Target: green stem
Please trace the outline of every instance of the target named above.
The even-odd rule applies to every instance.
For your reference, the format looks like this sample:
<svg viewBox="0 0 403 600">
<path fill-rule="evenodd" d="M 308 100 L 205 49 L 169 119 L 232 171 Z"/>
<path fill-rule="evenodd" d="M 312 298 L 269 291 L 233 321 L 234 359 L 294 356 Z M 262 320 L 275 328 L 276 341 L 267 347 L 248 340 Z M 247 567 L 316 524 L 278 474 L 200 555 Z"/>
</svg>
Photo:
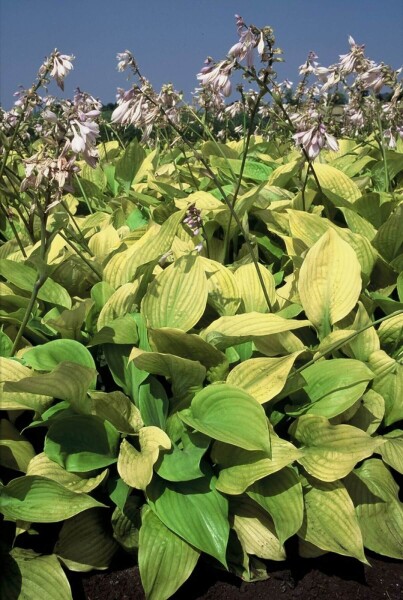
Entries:
<svg viewBox="0 0 403 600">
<path fill-rule="evenodd" d="M 87 196 L 84 190 L 80 181 L 80 180 L 76 173 L 74 176 L 77 183 L 85 201 L 87 205 L 88 209 L 91 214 L 93 214 L 93 211 L 91 207 Z"/>
<path fill-rule="evenodd" d="M 62 231 L 59 231 L 59 234 L 66 242 L 77 254 L 83 261 L 97 276 L 101 281 L 102 279 L 102 274 L 98 272 L 98 271 L 94 266 L 84 255 L 67 237 Z"/>
<path fill-rule="evenodd" d="M 28 322 L 31 315 L 31 313 L 39 292 L 41 288 L 47 279 L 47 275 L 39 275 L 33 287 L 29 303 L 26 309 L 23 320 L 18 331 L 15 339 L 13 345 L 11 352 L 11 356 L 14 356 L 15 354 Z"/>
</svg>

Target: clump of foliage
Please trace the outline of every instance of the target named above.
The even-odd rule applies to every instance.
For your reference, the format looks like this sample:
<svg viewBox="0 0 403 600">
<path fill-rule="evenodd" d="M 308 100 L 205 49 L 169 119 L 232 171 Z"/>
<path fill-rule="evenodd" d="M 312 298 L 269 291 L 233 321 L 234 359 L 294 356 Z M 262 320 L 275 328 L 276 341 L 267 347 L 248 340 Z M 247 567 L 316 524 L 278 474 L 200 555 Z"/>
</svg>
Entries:
<svg viewBox="0 0 403 600">
<path fill-rule="evenodd" d="M 186 105 L 170 85 L 157 94 L 143 77 L 129 51 L 119 54 L 119 69 L 131 68 L 139 83 L 121 97 L 110 124 L 137 127 L 144 140 L 121 144 L 118 130 L 111 130 L 114 139 L 98 144 L 100 103 L 79 90 L 72 102 L 38 96 L 38 90 L 53 76 L 61 86 L 73 59 L 55 51 L 42 67 L 36 82 L 2 118 L 0 290 L 1 473 L 2 598 L 37 597 L 70 599 L 71 593 L 64 569 L 81 572 L 107 568 L 119 547 L 137 558 L 146 595 L 153 600 L 168 599 L 190 575 L 201 555 L 249 582 L 268 577 L 266 560 L 285 561 L 287 540 L 297 537 L 301 558 L 336 552 L 366 563 L 365 548 L 388 557 L 403 559 L 403 509 L 397 481 L 403 470 L 403 276 L 401 86 L 394 71 L 365 58 L 363 48 L 350 39 L 350 53 L 325 70 L 312 54 L 301 68 L 302 79 L 292 103 L 283 101 L 289 85 L 277 83 L 274 67 L 280 56 L 271 29 L 249 27 L 237 16 L 239 39 L 222 62 L 209 60 L 199 75 L 201 111 Z M 233 70 L 240 70 L 254 91 L 240 90 L 241 101 L 225 106 Z M 350 95 L 341 115 L 334 116 L 332 95 L 337 99 L 344 80 Z M 223 124 L 219 139 L 210 134 L 209 113 Z M 245 113 L 244 130 L 231 132 L 230 119 Z M 390 101 L 382 104 L 377 96 L 384 85 L 392 86 Z M 261 69 L 254 67 L 253 52 L 259 55 Z M 320 78 L 308 87 L 310 75 Z"/>
</svg>

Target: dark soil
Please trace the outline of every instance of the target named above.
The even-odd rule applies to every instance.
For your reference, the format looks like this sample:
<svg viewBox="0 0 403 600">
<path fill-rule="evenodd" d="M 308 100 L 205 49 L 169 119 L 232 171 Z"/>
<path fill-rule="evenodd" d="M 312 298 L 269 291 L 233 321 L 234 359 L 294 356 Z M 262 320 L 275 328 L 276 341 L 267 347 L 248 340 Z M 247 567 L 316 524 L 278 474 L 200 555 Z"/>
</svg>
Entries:
<svg viewBox="0 0 403 600">
<path fill-rule="evenodd" d="M 210 565 L 200 561 L 192 576 L 172 598 L 174 600 L 237 600 L 342 600 L 403 600 L 403 563 L 367 553 L 371 568 L 354 560 L 330 554 L 311 560 L 304 559 L 292 560 L 282 563 L 269 563 L 270 579 L 254 583 L 246 583 L 235 577 L 222 571 L 212 569 Z M 71 578 L 74 600 L 144 600 L 138 568 L 133 566 L 125 568 L 113 568 L 109 571 L 89 574 L 82 577 L 77 574 Z"/>
</svg>

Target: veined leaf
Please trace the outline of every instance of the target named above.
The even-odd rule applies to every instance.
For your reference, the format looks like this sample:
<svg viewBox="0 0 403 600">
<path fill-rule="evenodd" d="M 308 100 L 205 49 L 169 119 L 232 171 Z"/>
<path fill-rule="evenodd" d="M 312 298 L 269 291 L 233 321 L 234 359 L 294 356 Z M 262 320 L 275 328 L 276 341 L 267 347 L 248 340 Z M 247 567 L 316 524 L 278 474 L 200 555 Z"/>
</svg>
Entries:
<svg viewBox="0 0 403 600">
<path fill-rule="evenodd" d="M 299 351 L 285 357 L 275 358 L 257 358 L 246 360 L 235 367 L 229 374 L 227 378 L 227 383 L 242 388 L 249 394 L 262 404 L 272 399 L 281 392 L 285 384 L 288 375 L 296 359 L 301 352 Z"/>
<path fill-rule="evenodd" d="M 254 264 L 251 263 L 240 267 L 235 272 L 235 277 L 240 295 L 243 302 L 244 308 L 246 313 L 255 312 L 267 313 L 269 309 L 264 295 L 262 289 L 258 275 Z M 268 270 L 259 264 L 259 270 L 265 286 L 272 308 L 276 301 L 275 284 L 273 276 Z"/>
<path fill-rule="evenodd" d="M 53 403 L 53 396 L 31 393 L 31 390 L 15 392 L 13 391 L 6 391 L 5 387 L 14 382 L 18 382 L 26 378 L 30 378 L 32 371 L 15 360 L 7 358 L 0 357 L 0 410 L 32 410 L 39 414 L 43 412 Z"/>
<path fill-rule="evenodd" d="M 104 392 L 91 391 L 89 394 L 92 406 L 91 413 L 98 417 L 111 423 L 119 432 L 129 434 L 137 433 L 143 425 L 143 423 L 139 409 L 133 403 L 126 395 L 119 391 L 112 392 L 108 393 Z"/>
<path fill-rule="evenodd" d="M 299 293 L 304 310 L 308 318 L 317 328 L 322 338 L 330 332 L 330 326 L 346 316 L 354 307 L 358 299 L 362 286 L 360 265 L 355 253 L 350 246 L 339 237 L 333 230 L 329 229 L 309 251 L 305 258 L 299 273 Z"/>
<path fill-rule="evenodd" d="M 379 451 L 384 461 L 398 472 L 403 474 L 403 430 L 396 429 L 382 436 L 385 442 L 380 448 Z"/>
<path fill-rule="evenodd" d="M 180 412 L 179 416 L 189 426 L 215 439 L 249 450 L 261 450 L 270 454 L 270 436 L 266 416 L 263 409 L 253 397 L 236 387 L 225 384 L 216 384 L 208 386 L 196 394 L 191 403 L 191 407 Z M 247 422 L 249 427 L 244 427 Z"/>
<path fill-rule="evenodd" d="M 339 481 L 325 482 L 311 479 L 304 484 L 304 501 L 305 507 L 304 520 L 298 535 L 303 539 L 324 550 L 356 558 L 362 562 L 368 564 L 364 552 L 362 536 L 352 501 L 343 483 Z"/>
<path fill-rule="evenodd" d="M 154 468 L 160 477 L 169 481 L 188 481 L 205 476 L 200 466 L 200 462 L 208 447 L 211 441 L 209 437 L 197 432 L 188 435 L 182 434 L 183 449 L 173 444 L 171 450 L 162 454 L 159 458 Z"/>
<path fill-rule="evenodd" d="M 0 486 L 0 509 L 6 520 L 19 520 L 37 523 L 49 523 L 62 521 L 90 508 L 99 507 L 104 507 L 104 505 L 87 495 L 82 493 L 78 494 L 67 489 L 62 485 L 54 481 L 39 476 L 31 475 L 14 479 L 5 486 Z"/>
<path fill-rule="evenodd" d="M 384 442 L 380 439 L 373 438 L 363 431 L 350 425 L 331 425 L 326 418 L 318 415 L 305 415 L 300 417 L 290 426 L 290 434 L 303 445 L 303 456 L 297 460 L 309 473 L 321 481 L 332 482 L 346 476 L 352 470 L 356 463 L 372 455 L 376 448 Z"/>
<path fill-rule="evenodd" d="M 189 577 L 197 563 L 200 553 L 192 546 L 165 526 L 158 517 L 149 507 L 145 506 L 142 512 L 142 523 L 140 531 L 139 556 L 139 564 L 140 574 L 145 593 L 149 600 L 165 600 L 171 597 L 175 592 Z"/>
<path fill-rule="evenodd" d="M 208 298 L 207 302 L 217 311 L 219 315 L 226 316 L 230 316 L 235 314 L 240 304 L 241 300 L 236 278 L 232 272 L 219 262 L 202 257 L 199 258 L 206 274 L 208 291 Z"/>
<path fill-rule="evenodd" d="M 152 478 L 153 474 L 153 467 L 158 458 L 161 450 L 170 450 L 172 442 L 165 432 L 154 426 L 140 428 L 139 436 L 139 440 L 141 451 L 136 450 L 128 441 L 123 440 L 120 449 L 119 457 L 117 466 L 119 474 L 126 483 L 133 488 L 145 490 Z"/>
<path fill-rule="evenodd" d="M 142 311 L 150 326 L 155 328 L 164 327 L 176 327 L 186 331 L 192 328 L 202 316 L 206 306 L 208 292 L 206 274 L 196 254 L 192 253 L 181 257 L 159 274 L 149 287 L 147 292 L 142 301 Z"/>
<path fill-rule="evenodd" d="M 28 466 L 27 475 L 35 475 L 55 481 L 65 487 L 69 490 L 78 493 L 86 493 L 90 492 L 103 482 L 108 475 L 108 468 L 97 475 L 91 477 L 86 473 L 72 473 L 67 471 L 54 461 L 49 459 L 45 453 L 40 453 L 31 460 Z"/>
<path fill-rule="evenodd" d="M 148 502 L 155 513 L 168 528 L 192 546 L 214 557 L 226 567 L 226 550 L 229 536 L 228 503 L 224 496 L 215 490 L 214 480 L 209 481 L 206 477 L 187 482 L 176 483 L 164 482 L 159 477 L 154 477 L 146 491 Z M 182 518 L 186 514 L 186 519 Z"/>
<path fill-rule="evenodd" d="M 73 600 L 72 594 L 68 580 L 55 554 L 49 555 L 39 555 L 30 550 L 15 547 L 9 555 L 3 556 L 3 572 L 0 578 L 0 596 L 5 600 L 32 598 L 42 598 L 48 600 Z"/>
<path fill-rule="evenodd" d="M 247 490 L 247 494 L 265 510 L 270 514 L 273 520 L 278 538 L 281 544 L 282 544 L 299 530 L 303 523 L 304 506 L 301 482 L 295 470 L 289 467 L 285 467 L 279 471 L 270 475 L 267 477 L 256 482 Z"/>
<path fill-rule="evenodd" d="M 8 419 L 0 419 L 0 465 L 9 469 L 20 471 L 25 473 L 27 470 L 29 462 L 35 455 L 35 450 L 29 441 L 23 436 L 19 432 Z"/>
<path fill-rule="evenodd" d="M 340 170 L 327 164 L 321 163 L 315 163 L 315 172 L 323 192 L 336 206 L 351 206 L 357 199 L 361 197 L 361 192 L 353 180 Z"/>
<path fill-rule="evenodd" d="M 59 536 L 54 549 L 55 553 L 59 558 L 71 571 L 86 572 L 96 569 L 103 570 L 108 568 L 110 562 L 118 547 L 116 542 L 107 530 L 105 526 L 105 514 L 99 509 L 91 509 L 81 513 L 65 521 L 60 531 Z"/>
</svg>

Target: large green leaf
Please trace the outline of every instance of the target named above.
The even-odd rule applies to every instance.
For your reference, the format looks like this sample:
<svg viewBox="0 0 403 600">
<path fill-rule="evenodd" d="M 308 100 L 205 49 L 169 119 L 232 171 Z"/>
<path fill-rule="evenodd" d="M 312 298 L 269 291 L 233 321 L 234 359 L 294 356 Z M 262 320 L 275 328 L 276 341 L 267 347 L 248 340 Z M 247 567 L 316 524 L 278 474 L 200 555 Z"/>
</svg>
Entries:
<svg viewBox="0 0 403 600">
<path fill-rule="evenodd" d="M 91 401 L 91 413 L 102 419 L 107 421 L 113 425 L 117 430 L 123 433 L 130 434 L 137 433 L 143 425 L 143 423 L 139 409 L 133 403 L 126 395 L 119 391 L 111 392 L 108 393 L 104 392 L 91 391 L 89 394 Z"/>
<path fill-rule="evenodd" d="M 90 508 L 105 506 L 86 494 L 73 492 L 55 481 L 40 476 L 32 475 L 14 479 L 5 486 L 0 486 L 0 509 L 6 520 L 18 520 L 41 523 L 49 523 L 62 521 Z"/>
<path fill-rule="evenodd" d="M 195 429 L 215 439 L 249 450 L 261 450 L 270 454 L 270 437 L 266 415 L 260 404 L 251 396 L 239 388 L 225 384 L 215 384 L 206 387 L 195 395 L 192 401 L 190 409 L 185 409 L 178 414 L 184 422 Z"/>
<path fill-rule="evenodd" d="M 182 434 L 182 443 L 183 447 L 181 448 L 173 444 L 171 450 L 160 455 L 157 463 L 155 469 L 159 476 L 169 481 L 187 481 L 199 478 L 205 476 L 200 466 L 200 462 L 208 447 L 211 441 L 209 437 L 197 432 L 188 435 Z"/>
<path fill-rule="evenodd" d="M 58 464 L 47 457 L 45 453 L 40 453 L 31 460 L 28 466 L 27 475 L 35 475 L 47 478 L 57 482 L 71 491 L 79 493 L 88 493 L 100 485 L 108 477 L 108 468 L 97 475 L 91 477 L 91 473 L 70 473 Z"/>
<path fill-rule="evenodd" d="M 360 264 L 354 251 L 348 243 L 341 239 L 335 231 L 329 229 L 314 245 L 308 252 L 300 269 L 298 287 L 300 298 L 306 314 L 309 319 L 317 328 L 322 339 L 328 334 L 332 325 L 347 315 L 354 307 L 358 300 L 362 285 Z"/>
<path fill-rule="evenodd" d="M 363 395 L 368 384 L 374 376 L 373 372 L 361 361 L 352 359 L 334 359 L 330 360 L 319 361 L 302 371 L 302 376 L 308 384 L 303 388 L 308 397 L 307 401 L 303 400 L 295 406 L 288 404 L 287 413 L 293 415 L 298 415 L 303 413 L 320 415 L 329 418 L 339 415 L 355 404 Z"/>
<path fill-rule="evenodd" d="M 19 432 L 8 419 L 0 419 L 0 465 L 7 468 L 23 472 L 26 472 L 30 461 L 35 455 L 35 450 L 29 441 L 23 436 Z"/>
<path fill-rule="evenodd" d="M 139 437 L 140 451 L 133 447 L 127 440 L 123 440 L 120 449 L 118 463 L 117 465 L 119 474 L 125 483 L 133 488 L 145 490 L 153 476 L 153 467 L 158 458 L 161 450 L 170 450 L 172 443 L 166 432 L 154 426 L 148 426 L 141 429 L 139 433 Z"/>
<path fill-rule="evenodd" d="M 139 556 L 138 557 L 141 580 L 148 600 L 165 600 L 171 597 L 175 592 L 189 577 L 197 563 L 200 553 L 180 537 L 167 528 L 154 512 L 145 506 L 142 513 L 142 525 L 140 531 Z"/>
<path fill-rule="evenodd" d="M 98 569 L 100 570 L 108 568 L 112 557 L 118 548 L 116 541 L 112 538 L 108 530 L 104 512 L 100 509 L 91 509 L 76 515 L 65 521 L 60 531 L 57 543 L 54 548 L 54 552 L 71 571 L 87 572 L 93 569 Z"/>
<path fill-rule="evenodd" d="M 319 163 L 315 163 L 315 172 L 320 184 L 322 190 L 327 197 L 337 206 L 351 206 L 361 195 L 360 190 L 353 180 L 340 170 L 327 164 Z"/>
<path fill-rule="evenodd" d="M 85 472 L 104 467 L 117 462 L 120 435 L 113 425 L 95 416 L 89 415 L 76 415 L 60 419 L 51 424 L 46 437 L 44 451 L 49 458 L 70 472 Z"/>
<path fill-rule="evenodd" d="M 277 472 L 272 474 L 265 478 L 256 482 L 247 490 L 247 494 L 271 515 L 280 543 L 283 543 L 300 529 L 303 521 L 304 507 L 302 488 L 299 478 L 294 468 L 286 467 Z"/>
<path fill-rule="evenodd" d="M 123 154 L 116 164 L 115 174 L 115 178 L 123 187 L 126 192 L 129 191 L 132 182 L 137 172 L 146 156 L 145 151 L 136 138 L 134 138 L 129 144 L 124 151 Z"/>
<path fill-rule="evenodd" d="M 353 503 L 342 481 L 326 482 L 311 479 L 304 484 L 304 504 L 305 508 L 303 523 L 298 533 L 301 538 L 324 550 L 354 557 L 368 565 L 364 552 L 362 535 L 355 512 Z"/>
<path fill-rule="evenodd" d="M 208 291 L 206 275 L 196 253 L 192 253 L 178 258 L 174 263 L 161 272 L 151 284 L 142 302 L 142 311 L 150 326 L 155 328 L 164 327 L 176 327 L 184 331 L 188 331 L 199 321 L 206 307 Z"/>
<path fill-rule="evenodd" d="M 7 280 L 21 289 L 31 293 L 38 276 L 36 270 L 24 264 L 5 259 L 0 259 L 0 274 Z M 41 300 L 70 309 L 72 304 L 70 296 L 65 288 L 54 281 L 49 277 L 39 290 L 37 297 Z"/>
<path fill-rule="evenodd" d="M 214 489 L 214 480 L 209 481 L 207 477 L 188 482 L 174 483 L 164 482 L 158 477 L 154 477 L 146 491 L 149 504 L 154 512 L 167 527 L 197 549 L 216 558 L 226 567 L 226 551 L 229 533 L 228 510 L 227 499 Z"/>
<path fill-rule="evenodd" d="M 219 262 L 209 259 L 201 257 L 201 262 L 206 274 L 208 290 L 208 303 L 221 315 L 234 315 L 239 307 L 241 300 L 236 278 L 231 271 Z"/>
<path fill-rule="evenodd" d="M 297 460 L 311 475 L 325 482 L 332 482 L 346 476 L 358 462 L 372 455 L 376 448 L 384 442 L 381 438 L 373 438 L 360 429 L 349 425 L 331 425 L 326 418 L 318 415 L 305 415 L 298 418 L 291 426 L 289 431 L 294 438 L 300 442 L 303 447 L 303 456 Z"/>
<path fill-rule="evenodd" d="M 379 451 L 384 461 L 398 472 L 403 474 L 403 430 L 396 429 L 383 436 L 385 443 L 380 447 Z"/>
<path fill-rule="evenodd" d="M 40 555 L 28 550 L 15 547 L 9 555 L 2 555 L 2 573 L 0 577 L 0 595 L 3 600 L 23 600 L 27 599 L 60 600 L 73 600 L 72 594 L 68 580 L 55 554 L 49 555 Z"/>
<path fill-rule="evenodd" d="M 383 555 L 398 559 L 403 559 L 403 505 L 398 498 L 399 489 L 390 472 L 381 460 L 373 459 L 365 461 L 362 465 L 346 478 L 345 482 L 350 495 L 354 503 L 365 546 L 369 549 Z"/>
<path fill-rule="evenodd" d="M 250 263 L 238 268 L 235 272 L 235 277 L 240 296 L 243 302 L 244 312 L 259 312 L 264 313 L 269 311 L 267 304 L 256 269 L 254 264 Z M 258 266 L 267 294 L 272 308 L 276 300 L 275 289 L 275 282 L 272 274 L 260 264 Z"/>
<path fill-rule="evenodd" d="M 0 357 L 0 410 L 32 410 L 40 414 L 46 410 L 53 401 L 52 395 L 47 395 L 31 393 L 29 385 L 24 391 L 6 391 L 6 386 L 8 386 L 13 382 L 18 382 L 26 378 L 30 378 L 32 371 L 14 359 Z"/>
</svg>

